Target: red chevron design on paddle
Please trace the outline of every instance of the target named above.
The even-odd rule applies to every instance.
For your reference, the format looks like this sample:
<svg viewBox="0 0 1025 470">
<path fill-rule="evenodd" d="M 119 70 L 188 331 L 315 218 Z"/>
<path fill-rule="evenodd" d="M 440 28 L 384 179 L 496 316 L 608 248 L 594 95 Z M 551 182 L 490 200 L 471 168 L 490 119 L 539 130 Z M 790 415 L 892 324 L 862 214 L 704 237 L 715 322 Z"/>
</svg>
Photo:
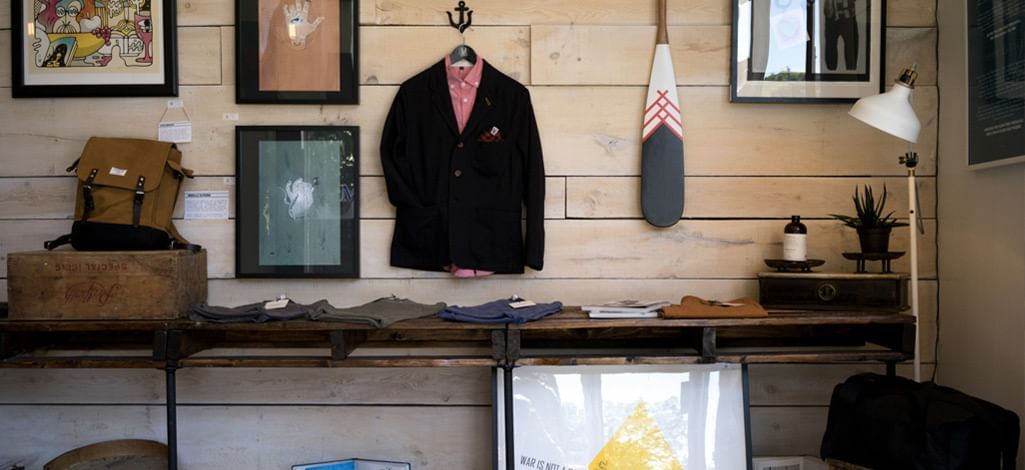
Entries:
<svg viewBox="0 0 1025 470">
<path fill-rule="evenodd" d="M 658 96 L 655 101 L 651 103 L 645 111 L 645 120 L 643 128 L 647 130 L 642 139 L 645 142 L 660 126 L 664 126 L 668 129 L 675 135 L 682 140 L 682 124 L 680 116 L 680 110 L 677 105 L 667 97 L 668 90 L 657 90 Z"/>
</svg>

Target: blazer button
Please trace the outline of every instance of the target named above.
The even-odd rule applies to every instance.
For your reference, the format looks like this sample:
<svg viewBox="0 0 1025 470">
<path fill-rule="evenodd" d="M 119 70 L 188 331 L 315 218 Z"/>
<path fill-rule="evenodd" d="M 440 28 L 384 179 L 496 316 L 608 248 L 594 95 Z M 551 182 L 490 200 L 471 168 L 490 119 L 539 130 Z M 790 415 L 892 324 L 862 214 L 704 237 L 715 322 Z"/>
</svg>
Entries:
<svg viewBox="0 0 1025 470">
<path fill-rule="evenodd" d="M 459 142 L 458 144 L 457 142 L 457 148 L 461 148 L 460 149 L 464 147 L 464 143 L 463 142 Z"/>
<path fill-rule="evenodd" d="M 461 170 L 457 169 L 458 170 L 455 170 L 453 174 L 454 174 L 455 177 L 460 177 L 462 174 Z"/>
</svg>

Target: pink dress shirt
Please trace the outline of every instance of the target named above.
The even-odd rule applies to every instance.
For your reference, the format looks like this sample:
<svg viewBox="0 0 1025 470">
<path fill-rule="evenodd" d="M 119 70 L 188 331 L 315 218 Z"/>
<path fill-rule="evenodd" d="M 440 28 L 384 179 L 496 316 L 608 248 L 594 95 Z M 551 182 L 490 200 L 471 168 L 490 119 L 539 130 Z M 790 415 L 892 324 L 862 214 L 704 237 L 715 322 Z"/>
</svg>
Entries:
<svg viewBox="0 0 1025 470">
<path fill-rule="evenodd" d="M 446 55 L 445 60 L 447 78 L 453 109 L 456 119 L 459 132 L 462 133 L 471 114 L 482 75 L 484 58 L 478 56 L 476 63 L 470 67 L 454 67 L 451 62 L 451 58 Z M 444 267 L 444 269 L 459 278 L 488 276 L 495 273 L 488 271 L 460 268 L 453 264 Z"/>
<path fill-rule="evenodd" d="M 479 56 L 476 63 L 470 67 L 453 67 L 449 56 L 445 56 L 445 62 L 448 82 L 453 108 L 455 114 L 459 132 L 463 131 L 471 114 L 482 76 L 483 66 L 483 58 Z"/>
</svg>

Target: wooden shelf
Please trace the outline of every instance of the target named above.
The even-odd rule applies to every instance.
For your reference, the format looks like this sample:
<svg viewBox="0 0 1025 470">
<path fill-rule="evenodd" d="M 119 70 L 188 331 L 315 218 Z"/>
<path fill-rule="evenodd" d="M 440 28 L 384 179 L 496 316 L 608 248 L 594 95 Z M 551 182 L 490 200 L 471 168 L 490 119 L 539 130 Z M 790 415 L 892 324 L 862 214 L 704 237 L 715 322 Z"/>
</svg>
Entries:
<svg viewBox="0 0 1025 470">
<path fill-rule="evenodd" d="M 190 368 L 499 367 L 510 382 L 514 366 L 610 365 L 666 365 L 723 362 L 748 364 L 787 363 L 886 362 L 888 374 L 895 374 L 895 362 L 912 359 L 915 339 L 914 317 L 853 312 L 771 312 L 770 317 L 749 319 L 686 319 L 592 320 L 576 306 L 538 321 L 517 325 L 470 324 L 427 318 L 399 322 L 379 330 L 363 325 L 305 321 L 289 321 L 258 324 L 222 324 L 187 321 L 0 321 L 0 368 L 140 368 L 163 369 L 165 377 L 169 456 L 177 456 L 176 370 Z M 506 388 L 504 400 L 511 401 L 511 388 Z"/>
<path fill-rule="evenodd" d="M 404 321 L 379 330 L 365 325 L 307 321 L 289 321 L 254 324 L 222 324 L 184 320 L 176 321 L 0 321 L 0 368 L 148 368 L 227 367 L 508 367 L 520 365 L 602 364 L 669 364 L 723 362 L 746 363 L 803 363 L 869 361 L 896 362 L 913 358 L 914 318 L 907 315 L 849 312 L 817 312 L 781 311 L 764 318 L 726 319 L 591 319 L 576 306 L 535 322 L 506 325 L 459 323 L 433 317 Z M 439 345 L 477 348 L 479 355 L 437 355 L 430 352 Z M 146 349 L 137 356 L 100 356 L 95 352 L 116 348 Z M 298 347 L 323 349 L 324 354 L 286 355 L 279 350 Z M 245 353 L 195 354 L 217 348 L 245 348 Z M 381 347 L 402 349 L 402 354 L 387 355 L 374 352 Z M 54 348 L 88 351 L 83 353 L 52 355 Z"/>
</svg>

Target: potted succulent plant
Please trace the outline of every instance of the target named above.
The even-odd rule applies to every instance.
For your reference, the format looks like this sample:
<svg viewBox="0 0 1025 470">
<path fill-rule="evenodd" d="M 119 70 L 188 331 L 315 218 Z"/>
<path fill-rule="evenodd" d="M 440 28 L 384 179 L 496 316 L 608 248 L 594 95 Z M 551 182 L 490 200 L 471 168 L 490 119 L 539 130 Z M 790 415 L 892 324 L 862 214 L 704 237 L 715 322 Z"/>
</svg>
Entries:
<svg viewBox="0 0 1025 470">
<path fill-rule="evenodd" d="M 888 253 L 888 245 L 891 231 L 893 227 L 907 226 L 907 224 L 897 221 L 893 216 L 894 211 L 884 214 L 887 197 L 887 191 L 885 185 L 880 199 L 876 201 L 871 186 L 865 185 L 861 193 L 855 188 L 853 199 L 856 211 L 856 216 L 852 216 L 836 214 L 829 214 L 834 218 L 841 221 L 845 225 L 856 229 L 861 247 L 862 253 Z"/>
</svg>

